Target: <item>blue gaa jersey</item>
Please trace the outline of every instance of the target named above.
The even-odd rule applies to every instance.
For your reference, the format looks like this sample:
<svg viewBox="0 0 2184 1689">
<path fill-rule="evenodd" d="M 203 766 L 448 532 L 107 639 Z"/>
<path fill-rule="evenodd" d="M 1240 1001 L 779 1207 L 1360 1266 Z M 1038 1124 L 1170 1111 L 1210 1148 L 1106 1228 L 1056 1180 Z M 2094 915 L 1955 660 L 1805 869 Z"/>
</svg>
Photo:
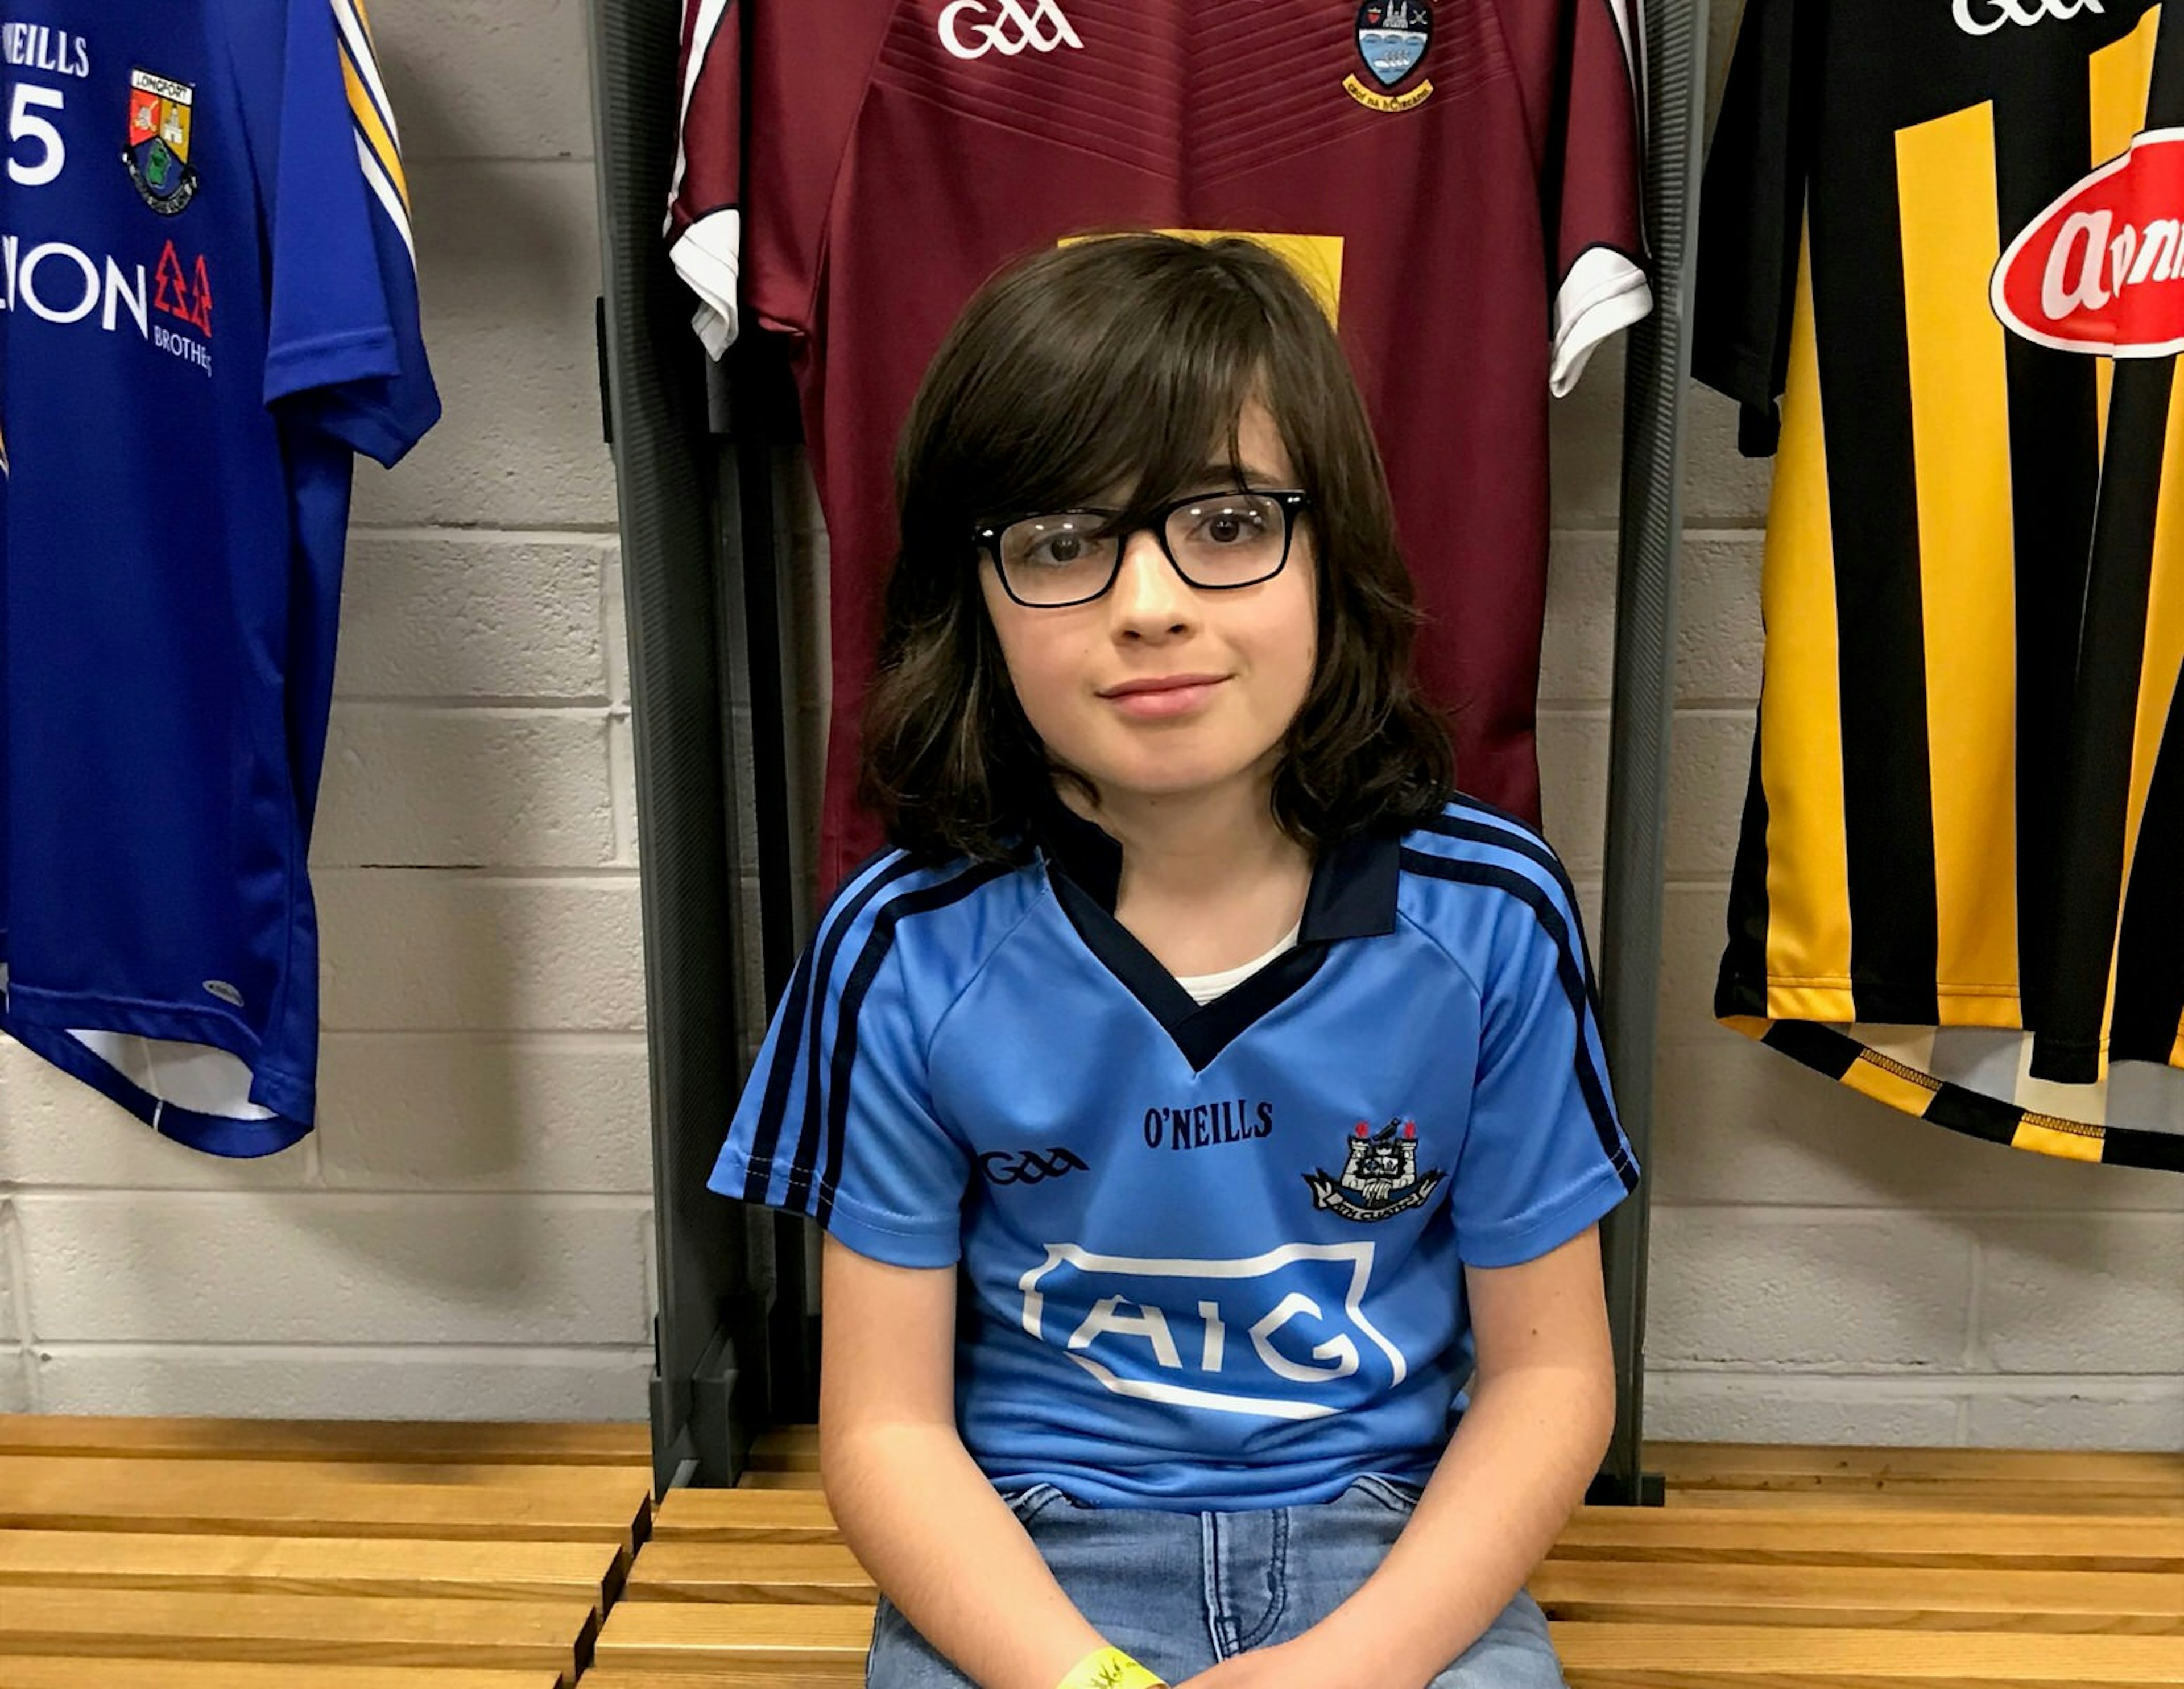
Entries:
<svg viewBox="0 0 2184 1689">
<path fill-rule="evenodd" d="M 262 1155 L 294 1143 L 313 1123 L 318 1012 L 317 934 L 305 856 L 323 755 L 353 452 L 392 465 L 434 423 L 440 410 L 420 337 L 408 186 L 361 0 L 0 0 L 8 132 L 0 192 L 0 1028 L 172 1137 L 219 1155 Z"/>
<path fill-rule="evenodd" d="M 955 1405 L 965 1446 L 998 1488 L 1049 1481 L 1094 1504 L 1201 1511 L 1324 1502 L 1367 1472 L 1424 1482 L 1462 1413 L 1474 1358 L 1462 1268 L 1507 1267 L 1541 1256 L 1598 1221 L 1634 1187 L 1639 1172 L 1612 1106 L 1577 906 L 1556 858 L 1523 824 L 1462 800 L 1412 831 L 1362 836 L 1322 856 L 1294 949 L 1201 1008 L 1113 917 L 1121 852 L 1101 830 L 1057 812 L 1016 863 L 933 865 L 892 852 L 869 861 L 836 895 L 783 997 L 710 1183 L 716 1192 L 808 1214 L 860 1254 L 910 1267 L 961 1266 Z"/>
</svg>

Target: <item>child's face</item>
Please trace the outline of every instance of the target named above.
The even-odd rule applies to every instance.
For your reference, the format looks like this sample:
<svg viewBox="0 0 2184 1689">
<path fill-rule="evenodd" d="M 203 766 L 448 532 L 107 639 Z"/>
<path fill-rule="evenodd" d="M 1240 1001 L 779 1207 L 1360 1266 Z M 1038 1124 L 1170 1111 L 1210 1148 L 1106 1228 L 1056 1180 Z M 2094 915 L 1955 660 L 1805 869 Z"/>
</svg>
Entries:
<svg viewBox="0 0 2184 1689">
<path fill-rule="evenodd" d="M 1240 780 L 1271 779 L 1283 737 L 1306 697 L 1316 666 L 1316 567 L 1308 525 L 1300 519 L 1281 572 L 1257 584 L 1228 590 L 1200 590 L 1181 578 L 1150 531 L 1130 535 L 1114 585 L 1100 599 L 1068 607 L 1026 607 L 1008 597 L 989 559 L 982 566 L 983 597 L 1021 705 L 1052 757 L 1089 778 L 1103 798 L 1186 796 Z M 1241 413 L 1238 457 L 1251 488 L 1295 488 L 1298 483 L 1271 415 L 1255 401 Z M 1228 442 L 1214 442 L 1209 460 L 1225 461 Z"/>
</svg>

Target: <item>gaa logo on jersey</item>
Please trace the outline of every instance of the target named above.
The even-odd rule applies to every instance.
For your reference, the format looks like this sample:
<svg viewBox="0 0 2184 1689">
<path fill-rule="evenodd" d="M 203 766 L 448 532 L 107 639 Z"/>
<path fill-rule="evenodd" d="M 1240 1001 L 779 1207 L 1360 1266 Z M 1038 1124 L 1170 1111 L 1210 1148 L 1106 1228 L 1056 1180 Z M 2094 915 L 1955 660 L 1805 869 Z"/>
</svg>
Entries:
<svg viewBox="0 0 2184 1689">
<path fill-rule="evenodd" d="M 1423 102 L 1433 91 L 1430 81 L 1424 81 L 1399 97 L 1379 91 L 1395 87 L 1418 68 L 1429 45 L 1432 30 L 1431 0 L 1364 0 L 1356 15 L 1355 37 L 1358 53 L 1374 84 L 1369 86 L 1354 73 L 1345 80 L 1344 87 L 1359 103 L 1374 109 L 1394 112 L 1407 110 Z"/>
<path fill-rule="evenodd" d="M 129 144 L 122 158 L 142 198 L 163 216 L 178 215 L 192 202 L 199 180 L 189 161 L 193 95 L 192 86 L 137 69 L 131 71 L 129 104 Z"/>
<path fill-rule="evenodd" d="M 1303 1176 L 1312 1192 L 1315 1209 L 1330 1210 L 1343 1218 L 1359 1222 L 1379 1221 L 1428 1202 L 1446 1176 L 1444 1170 L 1418 1171 L 1415 1121 L 1391 1121 L 1376 1135 L 1362 1120 L 1353 1126 L 1343 1171 L 1335 1178 L 1321 1170 Z"/>
<path fill-rule="evenodd" d="M 2127 153 L 2097 169 L 2056 199 L 2012 242 L 1992 274 L 1990 300 L 1996 315 L 2013 332 L 2046 347 L 2114 357 L 2157 358 L 2184 351 L 2184 128 L 2140 133 Z"/>
</svg>

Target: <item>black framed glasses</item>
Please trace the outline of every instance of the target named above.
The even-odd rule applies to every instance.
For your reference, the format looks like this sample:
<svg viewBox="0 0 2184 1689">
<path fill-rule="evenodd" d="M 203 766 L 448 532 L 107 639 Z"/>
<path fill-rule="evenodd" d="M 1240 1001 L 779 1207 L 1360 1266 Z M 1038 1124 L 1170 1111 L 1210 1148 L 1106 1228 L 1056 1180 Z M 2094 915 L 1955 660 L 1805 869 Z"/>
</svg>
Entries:
<svg viewBox="0 0 2184 1689">
<path fill-rule="evenodd" d="M 1178 576 L 1195 588 L 1220 592 L 1258 584 L 1281 572 L 1290 551 L 1297 514 L 1310 504 L 1306 493 L 1292 490 L 1235 489 L 1192 495 L 1141 513 L 1085 509 L 1008 517 L 975 527 L 975 543 L 994 563 L 1003 588 L 1012 600 L 1027 607 L 1067 607 L 1097 599 L 1112 588 L 1129 538 L 1140 530 L 1150 530 Z"/>
</svg>

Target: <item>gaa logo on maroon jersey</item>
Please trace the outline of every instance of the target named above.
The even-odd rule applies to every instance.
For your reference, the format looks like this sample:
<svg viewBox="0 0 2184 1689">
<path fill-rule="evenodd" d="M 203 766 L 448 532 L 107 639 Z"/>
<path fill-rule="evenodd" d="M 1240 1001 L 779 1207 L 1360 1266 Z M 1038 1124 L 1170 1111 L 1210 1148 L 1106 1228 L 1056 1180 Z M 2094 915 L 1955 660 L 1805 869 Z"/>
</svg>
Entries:
<svg viewBox="0 0 2184 1689">
<path fill-rule="evenodd" d="M 2099 167 L 2052 203 L 2010 245 L 1992 275 L 1992 308 L 2008 328 L 2024 337 L 2050 348 L 2116 357 L 2159 358 L 2184 351 L 2184 128 L 2140 133 L 2128 153 Z"/>
</svg>

